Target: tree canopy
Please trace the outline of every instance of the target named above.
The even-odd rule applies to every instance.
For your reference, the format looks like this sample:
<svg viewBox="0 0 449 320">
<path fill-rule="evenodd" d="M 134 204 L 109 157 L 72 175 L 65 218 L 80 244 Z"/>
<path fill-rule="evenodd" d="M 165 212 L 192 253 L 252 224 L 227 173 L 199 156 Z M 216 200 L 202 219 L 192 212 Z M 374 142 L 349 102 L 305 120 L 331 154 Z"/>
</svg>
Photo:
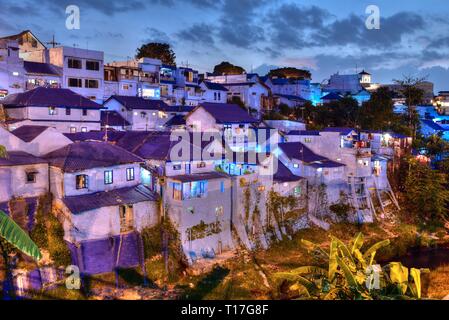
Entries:
<svg viewBox="0 0 449 320">
<path fill-rule="evenodd" d="M 145 57 L 148 58 L 158 59 L 161 60 L 163 64 L 166 64 L 172 66 L 176 66 L 176 56 L 170 45 L 166 43 L 159 43 L 153 42 L 142 45 L 139 49 L 138 47 L 136 57 L 138 59 Z"/>
<path fill-rule="evenodd" d="M 280 68 L 271 70 L 267 75 L 267 76 L 272 77 L 284 78 L 305 79 L 311 79 L 311 72 L 307 70 L 299 69 L 292 67 L 286 67 L 284 68 Z"/>
<path fill-rule="evenodd" d="M 229 62 L 225 61 L 224 61 L 214 67 L 214 69 L 213 73 L 216 75 L 224 75 L 222 74 L 229 75 L 238 75 L 242 74 L 246 72 L 245 69 L 239 66 L 234 65 Z"/>
</svg>

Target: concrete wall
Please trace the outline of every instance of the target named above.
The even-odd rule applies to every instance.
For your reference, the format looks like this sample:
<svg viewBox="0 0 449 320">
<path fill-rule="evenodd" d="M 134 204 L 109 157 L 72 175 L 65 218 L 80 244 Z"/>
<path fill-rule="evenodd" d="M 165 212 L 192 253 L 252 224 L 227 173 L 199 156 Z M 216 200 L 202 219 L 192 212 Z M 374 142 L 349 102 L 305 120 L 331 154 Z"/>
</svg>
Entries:
<svg viewBox="0 0 449 320">
<path fill-rule="evenodd" d="M 34 165 L 13 166 L 5 167 L 7 166 L 0 167 L 0 175 L 1 179 L 0 188 L 0 202 L 8 201 L 14 197 L 35 197 L 43 195 L 47 193 L 49 189 L 48 182 L 48 164 L 36 164 Z M 27 183 L 26 178 L 26 172 L 37 172 L 35 183 Z"/>
</svg>

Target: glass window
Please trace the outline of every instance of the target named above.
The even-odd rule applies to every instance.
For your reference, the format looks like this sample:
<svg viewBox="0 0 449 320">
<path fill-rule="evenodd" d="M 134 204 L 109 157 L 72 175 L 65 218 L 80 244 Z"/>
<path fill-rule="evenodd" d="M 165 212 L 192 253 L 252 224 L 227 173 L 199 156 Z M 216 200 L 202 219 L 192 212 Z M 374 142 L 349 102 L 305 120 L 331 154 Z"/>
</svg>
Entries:
<svg viewBox="0 0 449 320">
<path fill-rule="evenodd" d="M 99 84 L 98 80 L 86 79 L 85 80 L 85 88 L 95 88 L 93 89 L 99 88 Z"/>
<path fill-rule="evenodd" d="M 220 192 L 223 193 L 225 192 L 225 183 L 226 182 L 222 181 L 220 183 Z"/>
<path fill-rule="evenodd" d="M 67 115 L 71 115 L 71 108 L 68 108 L 68 106 L 65 110 L 65 114 Z"/>
<path fill-rule="evenodd" d="M 206 163 L 205 162 L 201 162 L 197 164 L 197 168 L 205 168 L 206 167 Z"/>
<path fill-rule="evenodd" d="M 88 70 L 99 71 L 100 67 L 100 63 L 97 61 L 88 61 L 90 60 L 86 61 L 86 69 Z"/>
<path fill-rule="evenodd" d="M 88 112 L 87 109 L 82 109 L 82 114 L 83 116 L 87 116 Z"/>
<path fill-rule="evenodd" d="M 77 128 L 75 127 L 70 127 L 70 133 L 76 133 L 77 132 Z"/>
<path fill-rule="evenodd" d="M 74 78 L 69 78 L 68 81 L 68 86 L 71 87 L 76 87 L 81 88 L 82 86 L 82 79 Z"/>
<path fill-rule="evenodd" d="M 48 107 L 48 111 L 49 115 L 55 115 L 57 114 L 57 110 L 56 107 Z"/>
<path fill-rule="evenodd" d="M 181 170 L 182 166 L 180 165 L 173 165 L 173 170 L 177 170 L 175 171 L 180 170 Z"/>
<path fill-rule="evenodd" d="M 126 171 L 126 177 L 127 181 L 133 181 L 135 179 L 134 174 L 134 168 L 127 168 Z"/>
<path fill-rule="evenodd" d="M 297 196 L 301 194 L 301 186 L 296 186 L 294 189 L 294 194 Z"/>
<path fill-rule="evenodd" d="M 36 182 L 36 178 L 37 172 L 27 172 L 26 175 L 26 183 L 34 183 Z"/>
<path fill-rule="evenodd" d="M 88 188 L 88 176 L 86 175 L 77 175 L 76 178 L 76 189 L 84 189 Z"/>
<path fill-rule="evenodd" d="M 82 69 L 82 61 L 78 59 L 70 58 L 68 60 L 68 68 L 77 69 Z"/>
<path fill-rule="evenodd" d="M 113 171 L 111 170 L 109 170 L 104 172 L 104 184 L 108 185 L 113 183 Z"/>
<path fill-rule="evenodd" d="M 219 217 L 223 215 L 224 214 L 224 210 L 223 206 L 220 206 L 215 208 L 216 217 Z"/>
<path fill-rule="evenodd" d="M 87 132 L 87 127 L 81 127 L 81 132 Z"/>
<path fill-rule="evenodd" d="M 173 199 L 176 200 L 182 200 L 182 185 L 179 183 L 173 183 Z"/>
</svg>

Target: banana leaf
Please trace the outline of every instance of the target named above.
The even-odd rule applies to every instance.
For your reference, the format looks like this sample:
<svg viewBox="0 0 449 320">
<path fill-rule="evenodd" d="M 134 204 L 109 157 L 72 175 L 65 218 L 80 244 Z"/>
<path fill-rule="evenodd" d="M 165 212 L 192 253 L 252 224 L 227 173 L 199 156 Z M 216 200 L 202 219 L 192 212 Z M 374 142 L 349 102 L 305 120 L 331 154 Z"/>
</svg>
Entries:
<svg viewBox="0 0 449 320">
<path fill-rule="evenodd" d="M 353 241 L 353 245 L 351 251 L 352 254 L 353 252 L 354 254 L 355 250 L 360 250 L 363 245 L 364 241 L 364 238 L 362 233 L 358 233 L 354 239 Z"/>
<path fill-rule="evenodd" d="M 370 257 L 372 253 L 376 252 L 377 251 L 383 247 L 390 245 L 390 240 L 386 239 L 388 240 L 385 240 L 378 242 L 372 246 L 366 251 L 365 250 L 364 257 L 366 258 Z"/>
<path fill-rule="evenodd" d="M 359 287 L 358 283 L 356 279 L 346 263 L 341 258 L 337 256 L 336 259 L 338 264 L 343 272 L 344 275 L 349 287 L 353 288 L 354 289 L 358 289 Z"/>
<path fill-rule="evenodd" d="M 390 272 L 390 278 L 391 282 L 397 285 L 403 295 L 407 292 L 408 284 L 409 271 L 407 267 L 404 267 L 401 263 L 397 262 L 393 262 L 389 264 Z"/>
<path fill-rule="evenodd" d="M 312 252 L 317 251 L 324 255 L 323 256 L 327 257 L 330 255 L 325 251 L 321 248 L 321 247 L 314 243 L 304 239 L 301 239 L 301 242 L 300 242 L 303 248 L 305 248 L 308 252 Z"/>
<path fill-rule="evenodd" d="M 24 230 L 20 228 L 20 226 L 15 223 L 13 219 L 6 215 L 4 212 L 0 211 L 0 237 L 4 238 L 8 242 L 22 252 L 38 261 L 42 258 L 42 256 L 38 247 L 31 239 Z"/>
<path fill-rule="evenodd" d="M 352 265 L 350 266 L 355 268 L 355 262 L 350 251 L 346 245 L 339 239 L 335 237 L 331 236 L 331 239 L 337 242 L 338 246 L 338 247 L 341 251 L 344 258 L 348 259 L 351 264 Z"/>
<path fill-rule="evenodd" d="M 0 158 L 7 158 L 8 156 L 8 154 L 6 148 L 4 146 L 0 145 Z"/>
<path fill-rule="evenodd" d="M 336 241 L 332 240 L 330 246 L 329 260 L 328 277 L 329 281 L 331 282 L 333 281 L 338 268 L 338 264 L 336 258 L 338 254 L 338 244 Z"/>
</svg>

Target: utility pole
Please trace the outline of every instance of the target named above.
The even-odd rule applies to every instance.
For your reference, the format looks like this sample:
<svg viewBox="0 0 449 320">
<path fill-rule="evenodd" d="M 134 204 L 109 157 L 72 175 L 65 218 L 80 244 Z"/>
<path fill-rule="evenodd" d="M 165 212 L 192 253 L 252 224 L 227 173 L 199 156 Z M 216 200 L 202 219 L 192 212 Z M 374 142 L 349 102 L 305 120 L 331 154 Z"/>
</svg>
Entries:
<svg viewBox="0 0 449 320">
<path fill-rule="evenodd" d="M 58 45 L 60 45 L 62 44 L 55 41 L 55 36 L 53 33 L 52 40 L 52 41 L 46 43 L 46 44 L 51 45 L 52 45 L 52 48 L 54 48 Z"/>
</svg>

